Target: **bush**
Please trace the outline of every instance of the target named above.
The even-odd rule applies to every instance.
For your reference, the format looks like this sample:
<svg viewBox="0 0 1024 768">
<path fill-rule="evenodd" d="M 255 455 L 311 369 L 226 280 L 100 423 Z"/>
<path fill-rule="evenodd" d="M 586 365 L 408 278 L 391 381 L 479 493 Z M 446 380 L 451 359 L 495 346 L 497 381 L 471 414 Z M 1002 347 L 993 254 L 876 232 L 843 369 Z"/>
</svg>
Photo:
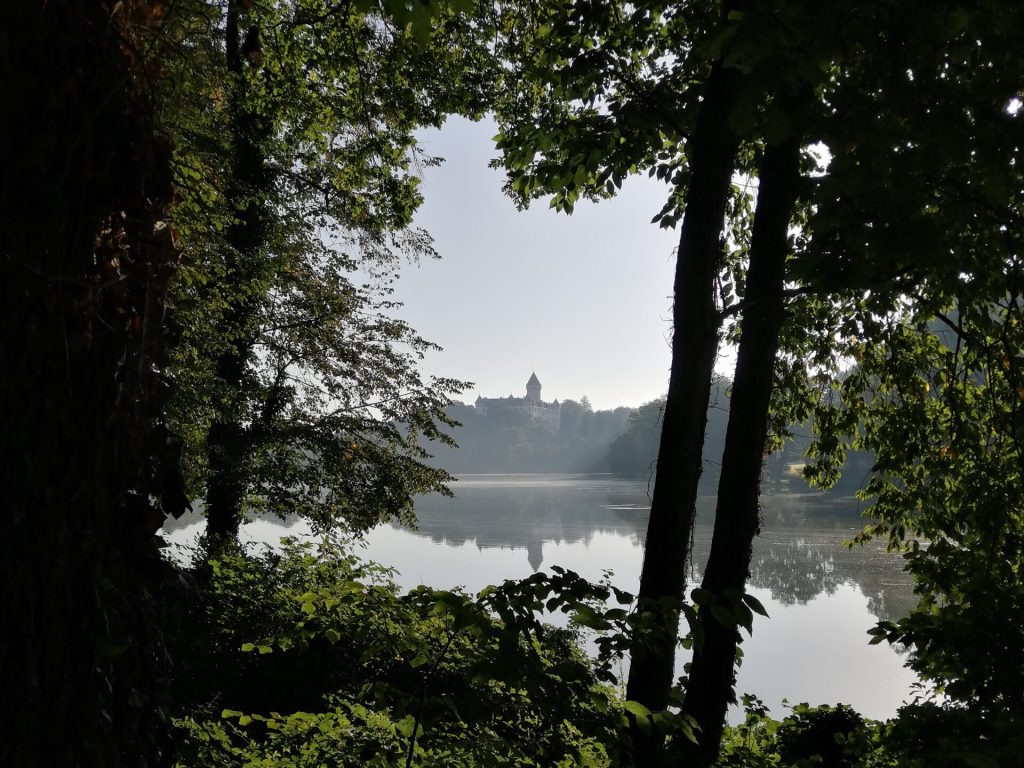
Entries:
<svg viewBox="0 0 1024 768">
<path fill-rule="evenodd" d="M 741 725 L 727 728 L 723 737 L 722 751 L 716 764 L 720 768 L 810 768 L 817 765 L 826 768 L 880 768 L 898 765 L 883 741 L 889 725 L 866 720 L 848 705 L 810 707 L 806 704 L 796 704 L 791 714 L 780 722 L 769 717 L 767 708 L 756 697 L 744 696 L 745 718 Z"/>
<path fill-rule="evenodd" d="M 172 762 L 177 766 L 350 765 L 611 765 L 628 721 L 613 689 L 598 678 L 599 669 L 579 648 L 575 629 L 558 629 L 537 620 L 540 608 L 574 606 L 591 620 L 605 592 L 570 573 L 542 574 L 486 590 L 477 596 L 422 587 L 400 595 L 387 570 L 360 562 L 345 546 L 328 540 L 317 549 L 287 541 L 281 551 L 226 553 L 207 566 L 193 569 L 176 596 L 181 609 L 175 635 L 179 742 Z"/>
</svg>

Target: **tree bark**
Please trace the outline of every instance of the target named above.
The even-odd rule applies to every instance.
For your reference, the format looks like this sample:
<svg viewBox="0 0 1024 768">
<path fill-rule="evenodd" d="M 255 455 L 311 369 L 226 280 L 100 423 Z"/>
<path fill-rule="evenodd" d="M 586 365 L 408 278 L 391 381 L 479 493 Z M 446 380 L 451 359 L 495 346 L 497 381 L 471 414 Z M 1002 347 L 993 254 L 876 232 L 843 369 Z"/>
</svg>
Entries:
<svg viewBox="0 0 1024 768">
<path fill-rule="evenodd" d="M 741 73 L 717 61 L 709 74 L 690 150 L 691 181 L 688 188 L 674 281 L 672 360 L 639 593 L 639 606 L 650 626 L 649 636 L 634 641 L 626 696 L 655 711 L 667 708 L 672 684 L 679 616 L 678 604 L 686 587 L 686 563 L 694 521 L 713 368 L 718 346 L 720 321 L 714 302 L 714 287 L 722 253 L 722 233 L 738 142 L 728 123 L 737 94 Z M 650 754 L 640 759 L 649 762 Z"/>
<path fill-rule="evenodd" d="M 740 338 L 719 487 L 712 546 L 702 585 L 710 599 L 732 614 L 735 600 L 743 591 L 749 574 L 753 538 L 759 531 L 759 494 L 773 380 L 773 370 L 784 312 L 783 294 L 789 227 L 795 205 L 799 178 L 800 137 L 794 136 L 779 144 L 766 147 L 759 177 L 759 190 L 755 213 Z M 699 611 L 703 626 L 703 643 L 695 650 L 682 711 L 695 719 L 700 728 L 698 765 L 711 765 L 717 756 L 728 704 L 735 699 L 733 690 L 736 649 L 741 639 L 736 625 L 723 623 L 710 614 L 710 603 L 702 602 Z"/>
<path fill-rule="evenodd" d="M 165 670 L 154 595 L 164 572 L 155 537 L 167 510 L 180 514 L 185 503 L 171 435 L 160 423 L 168 383 L 160 377 L 165 291 L 177 265 L 168 218 L 171 190 L 167 147 L 156 138 L 135 29 L 158 10 L 140 0 L 122 2 L 13 0 L 0 11 L 0 78 L 4 83 L 3 162 L 0 166 L 0 389 L 0 450 L 5 462 L 0 494 L 0 678 L 1 766 L 142 766 L 155 764 L 160 690 Z"/>
</svg>

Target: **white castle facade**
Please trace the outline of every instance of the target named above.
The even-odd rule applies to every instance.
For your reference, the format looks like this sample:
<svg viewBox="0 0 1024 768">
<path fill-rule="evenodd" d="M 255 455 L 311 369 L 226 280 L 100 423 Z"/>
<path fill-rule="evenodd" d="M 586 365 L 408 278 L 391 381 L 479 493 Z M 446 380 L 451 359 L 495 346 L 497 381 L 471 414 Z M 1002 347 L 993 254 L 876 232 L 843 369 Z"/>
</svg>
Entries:
<svg viewBox="0 0 1024 768">
<path fill-rule="evenodd" d="M 526 384 L 526 397 L 515 397 L 510 395 L 506 398 L 488 398 L 478 397 L 474 404 L 476 409 L 484 416 L 491 410 L 500 409 L 515 410 L 528 416 L 531 420 L 538 421 L 557 431 L 560 423 L 560 411 L 561 407 L 557 399 L 550 403 L 544 402 L 541 397 L 542 385 L 534 371 Z"/>
</svg>

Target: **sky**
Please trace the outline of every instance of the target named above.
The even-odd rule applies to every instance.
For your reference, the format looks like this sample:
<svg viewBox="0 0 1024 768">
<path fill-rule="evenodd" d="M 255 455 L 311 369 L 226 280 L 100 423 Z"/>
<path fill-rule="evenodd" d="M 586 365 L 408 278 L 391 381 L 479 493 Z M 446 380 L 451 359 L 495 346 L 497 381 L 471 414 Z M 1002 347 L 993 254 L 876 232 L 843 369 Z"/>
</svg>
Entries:
<svg viewBox="0 0 1024 768">
<path fill-rule="evenodd" d="M 441 130 L 421 133 L 423 151 L 446 159 L 442 166 L 422 169 L 424 202 L 415 223 L 429 231 L 442 258 L 403 267 L 395 295 L 405 305 L 399 314 L 425 338 L 445 348 L 425 360 L 424 372 L 474 382 L 459 399 L 471 403 L 479 394 L 487 397 L 522 396 L 532 371 L 541 379 L 545 401 L 588 398 L 596 409 L 638 405 L 664 394 L 668 383 L 671 298 L 677 231 L 663 230 L 649 222 L 665 203 L 667 187 L 644 176 L 626 180 L 618 197 L 598 203 L 579 202 L 571 216 L 551 210 L 543 199 L 521 213 L 502 192 L 503 173 L 487 166 L 497 154 L 492 138 L 498 131 L 494 122 L 451 118 Z"/>
</svg>

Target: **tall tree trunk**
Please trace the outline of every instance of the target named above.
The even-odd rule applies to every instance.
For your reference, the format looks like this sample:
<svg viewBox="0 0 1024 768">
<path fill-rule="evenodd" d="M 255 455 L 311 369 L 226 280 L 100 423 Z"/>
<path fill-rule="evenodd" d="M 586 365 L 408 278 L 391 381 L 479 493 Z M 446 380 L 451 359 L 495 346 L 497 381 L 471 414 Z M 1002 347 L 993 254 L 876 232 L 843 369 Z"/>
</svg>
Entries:
<svg viewBox="0 0 1024 768">
<path fill-rule="evenodd" d="M 789 227 L 796 199 L 799 178 L 800 138 L 795 136 L 765 150 L 760 173 L 740 337 L 720 479 L 712 546 L 702 586 L 714 601 L 733 614 L 733 603 L 724 593 L 734 596 L 743 591 L 749 574 L 753 538 L 759 531 L 759 493 L 773 380 L 773 369 L 784 311 L 783 294 Z M 694 718 L 699 726 L 699 765 L 710 765 L 717 756 L 727 707 L 734 698 L 733 690 L 735 654 L 740 637 L 736 625 L 723 623 L 710 614 L 709 603 L 702 603 L 703 643 L 695 650 L 682 711 Z"/>
<path fill-rule="evenodd" d="M 205 505 L 207 522 L 206 535 L 208 544 L 218 546 L 217 542 L 229 542 L 237 540 L 243 513 L 242 507 L 247 488 L 245 466 L 245 459 L 248 447 L 244 427 L 237 422 L 230 420 L 230 414 L 222 411 L 216 415 L 207 435 L 207 460 L 208 472 Z"/>
<path fill-rule="evenodd" d="M 0 165 L 0 436 L 4 467 L 0 496 L 0 680 L 1 766 L 142 766 L 154 764 L 162 654 L 154 596 L 163 569 L 155 537 L 166 509 L 180 514 L 185 500 L 173 453 L 174 439 L 159 423 L 166 384 L 160 377 L 164 294 L 177 262 L 167 217 L 171 192 L 167 149 L 155 139 L 151 105 L 138 85 L 145 78 L 133 29 L 155 19 L 159 10 L 140 0 L 121 2 L 12 0 L 0 12 L 0 78 L 4 83 L 3 161 Z"/>
<path fill-rule="evenodd" d="M 737 94 L 741 73 L 717 61 L 710 72 L 689 154 L 692 174 L 688 189 L 674 281 L 672 361 L 639 593 L 639 605 L 650 625 L 649 636 L 637 640 L 632 648 L 627 696 L 653 710 L 666 709 L 673 679 L 674 658 L 677 645 L 679 610 L 665 605 L 682 599 L 686 584 L 685 568 L 694 520 L 713 367 L 718 345 L 720 321 L 714 302 L 714 286 L 722 253 L 722 233 L 738 142 L 728 123 Z M 639 759 L 650 763 L 650 745 L 645 746 L 640 733 Z"/>
<path fill-rule="evenodd" d="M 269 261 L 265 254 L 267 230 L 266 203 L 262 200 L 269 192 L 270 179 L 261 145 L 267 130 L 264 122 L 248 103 L 246 61 L 257 61 L 258 32 L 251 29 L 243 41 L 240 25 L 246 4 L 240 0 L 230 0 L 225 25 L 225 54 L 229 80 L 230 129 L 232 156 L 231 175 L 227 186 L 226 201 L 237 217 L 226 232 L 226 267 L 225 284 L 236 289 L 229 299 L 231 305 L 216 333 L 231 340 L 231 347 L 221 353 L 216 362 L 219 391 L 215 417 L 207 436 L 207 456 L 208 470 L 206 500 L 208 542 L 236 539 L 243 512 L 243 504 L 249 481 L 247 466 L 252 445 L 245 423 L 246 387 L 256 334 L 254 326 L 266 289 L 265 282 Z"/>
</svg>

